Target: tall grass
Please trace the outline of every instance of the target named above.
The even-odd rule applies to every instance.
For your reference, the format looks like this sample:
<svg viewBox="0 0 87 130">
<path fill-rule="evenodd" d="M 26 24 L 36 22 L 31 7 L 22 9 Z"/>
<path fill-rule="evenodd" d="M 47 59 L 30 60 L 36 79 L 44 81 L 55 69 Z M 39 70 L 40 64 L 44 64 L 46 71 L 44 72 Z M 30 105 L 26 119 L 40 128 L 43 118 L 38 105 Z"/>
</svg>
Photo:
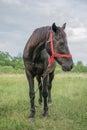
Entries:
<svg viewBox="0 0 87 130">
<path fill-rule="evenodd" d="M 26 78 L 24 74 L 1 74 L 0 77 L 0 130 L 87 130 L 87 74 L 81 73 L 82 74 L 70 73 L 59 73 L 61 74 L 56 74 L 53 82 L 52 95 L 52 103 L 49 107 L 49 115 L 47 119 L 42 118 L 43 106 L 39 106 L 38 103 L 38 93 L 37 91 L 35 101 L 36 109 L 36 113 L 35 120 L 32 122 L 29 121 L 28 118 L 30 106 L 28 92 L 28 84 Z M 37 82 L 35 82 L 35 89 L 37 89 Z"/>
</svg>

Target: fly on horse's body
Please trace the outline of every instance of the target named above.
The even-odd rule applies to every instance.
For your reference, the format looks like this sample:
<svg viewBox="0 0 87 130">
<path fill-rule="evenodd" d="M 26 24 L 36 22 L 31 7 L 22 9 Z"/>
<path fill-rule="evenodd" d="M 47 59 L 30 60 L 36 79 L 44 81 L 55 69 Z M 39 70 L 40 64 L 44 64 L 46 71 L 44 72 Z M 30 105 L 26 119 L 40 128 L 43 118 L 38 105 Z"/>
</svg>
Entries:
<svg viewBox="0 0 87 130">
<path fill-rule="evenodd" d="M 28 41 L 24 49 L 23 58 L 25 66 L 26 75 L 29 83 L 29 91 L 31 107 L 31 112 L 29 118 L 34 118 L 35 114 L 35 109 L 34 100 L 35 96 L 34 85 L 34 77 L 36 77 L 38 82 L 40 95 L 39 103 L 43 102 L 42 101 L 42 97 L 43 95 L 44 103 L 44 111 L 43 116 L 47 116 L 48 111 L 47 98 L 47 96 L 49 101 L 51 100 L 50 91 L 52 85 L 52 81 L 54 77 L 54 72 L 56 65 L 55 61 L 60 64 L 63 70 L 65 71 L 69 71 L 71 70 L 73 66 L 73 62 L 72 57 L 69 51 L 69 49 L 67 43 L 66 33 L 64 31 L 66 24 L 62 24 L 64 25 L 61 27 L 56 26 L 54 22 L 52 25 L 53 26 L 48 26 L 39 28 L 34 31 Z"/>
</svg>

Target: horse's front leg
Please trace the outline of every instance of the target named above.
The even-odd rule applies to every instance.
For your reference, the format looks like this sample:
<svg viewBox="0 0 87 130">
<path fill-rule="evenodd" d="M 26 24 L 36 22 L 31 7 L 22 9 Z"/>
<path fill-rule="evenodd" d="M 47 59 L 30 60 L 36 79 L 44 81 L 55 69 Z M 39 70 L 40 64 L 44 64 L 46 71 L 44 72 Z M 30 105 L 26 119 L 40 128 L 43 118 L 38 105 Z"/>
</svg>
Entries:
<svg viewBox="0 0 87 130">
<path fill-rule="evenodd" d="M 34 87 L 34 78 L 32 74 L 27 70 L 26 73 L 29 85 L 29 92 L 30 100 L 31 108 L 31 112 L 29 116 L 29 118 L 34 118 L 35 114 L 35 109 L 34 100 L 35 96 Z"/>
<path fill-rule="evenodd" d="M 48 93 L 47 88 L 47 80 L 48 76 L 47 75 L 44 79 L 43 77 L 43 87 L 42 92 L 44 100 L 44 111 L 43 116 L 46 117 L 48 113 L 48 109 L 47 100 Z"/>
<path fill-rule="evenodd" d="M 48 102 L 51 103 L 52 102 L 51 95 L 52 82 L 54 77 L 54 70 L 53 72 L 49 74 L 48 87 Z"/>
<path fill-rule="evenodd" d="M 37 76 L 36 78 L 37 78 L 39 90 L 39 101 L 38 99 L 40 106 L 42 102 L 42 87 L 41 76 Z"/>
</svg>

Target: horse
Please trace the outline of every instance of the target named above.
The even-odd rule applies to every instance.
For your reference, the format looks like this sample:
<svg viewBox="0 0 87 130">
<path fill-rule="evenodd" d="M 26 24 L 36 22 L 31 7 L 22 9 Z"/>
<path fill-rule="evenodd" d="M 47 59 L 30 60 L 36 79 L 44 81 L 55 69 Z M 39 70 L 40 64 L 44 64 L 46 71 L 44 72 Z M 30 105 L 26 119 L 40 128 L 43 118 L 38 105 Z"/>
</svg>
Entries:
<svg viewBox="0 0 87 130">
<path fill-rule="evenodd" d="M 34 85 L 34 76 L 37 79 L 39 88 L 40 96 L 39 100 L 40 104 L 42 101 L 42 97 L 43 95 L 44 104 L 43 111 L 43 115 L 45 118 L 48 114 L 48 104 L 47 102 L 48 96 L 50 101 L 51 99 L 50 93 L 52 85 L 52 81 L 54 77 L 54 73 L 56 65 L 56 61 L 60 65 L 63 71 L 70 71 L 73 67 L 73 60 L 68 47 L 67 38 L 65 31 L 66 23 L 64 23 L 62 27 L 58 26 L 54 23 L 53 22 L 52 26 L 46 26 L 35 29 L 27 42 L 24 49 L 23 54 L 23 59 L 25 67 L 25 70 L 27 78 L 29 85 L 29 94 L 31 107 L 30 112 L 29 118 L 32 119 L 34 119 L 35 115 L 35 107 L 34 100 L 35 96 Z"/>
</svg>

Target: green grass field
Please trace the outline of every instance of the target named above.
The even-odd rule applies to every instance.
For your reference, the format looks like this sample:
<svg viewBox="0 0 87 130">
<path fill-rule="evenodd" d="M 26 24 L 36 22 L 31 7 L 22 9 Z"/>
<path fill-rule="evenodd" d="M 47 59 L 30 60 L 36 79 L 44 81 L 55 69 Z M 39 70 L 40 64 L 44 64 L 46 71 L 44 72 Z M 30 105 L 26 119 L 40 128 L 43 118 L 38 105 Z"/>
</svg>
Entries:
<svg viewBox="0 0 87 130">
<path fill-rule="evenodd" d="M 55 78 L 53 82 L 52 95 L 52 103 L 49 107 L 49 114 L 48 118 L 42 118 L 43 108 L 43 106 L 39 106 L 38 103 L 38 93 L 37 91 L 35 100 L 36 110 L 36 114 L 35 119 L 32 123 L 28 120 L 29 110 L 30 109 L 28 91 L 28 85 L 26 77 L 24 74 L 1 74 L 0 77 L 0 130 L 87 130 L 87 74 L 82 73 L 78 74 L 74 73 L 61 73 L 55 75 Z M 35 89 L 37 89 L 37 83 L 35 83 Z"/>
</svg>

